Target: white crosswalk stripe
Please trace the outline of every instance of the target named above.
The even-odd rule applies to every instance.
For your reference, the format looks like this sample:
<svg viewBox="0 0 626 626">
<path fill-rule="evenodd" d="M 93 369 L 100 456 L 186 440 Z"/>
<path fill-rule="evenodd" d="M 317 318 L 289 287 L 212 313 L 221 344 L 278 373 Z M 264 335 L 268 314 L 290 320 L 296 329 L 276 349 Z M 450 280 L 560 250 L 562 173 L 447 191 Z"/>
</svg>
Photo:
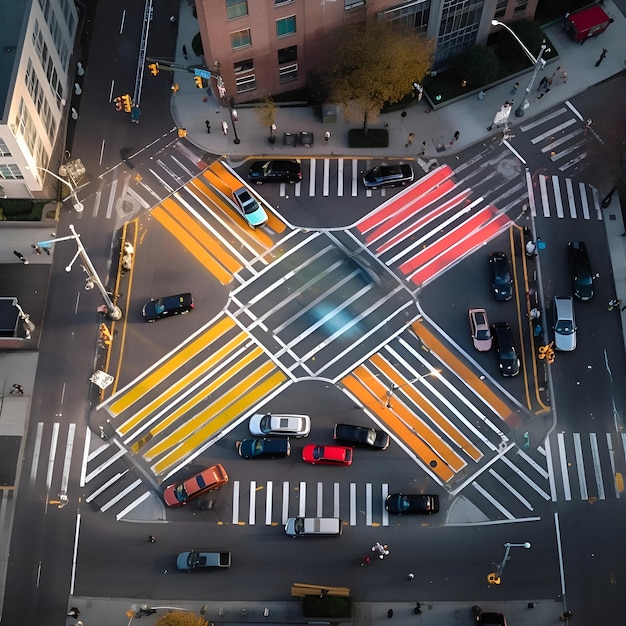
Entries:
<svg viewBox="0 0 626 626">
<path fill-rule="evenodd" d="M 535 218 L 539 212 L 546 218 L 555 217 L 562 220 L 567 216 L 571 219 L 581 219 L 585 220 L 596 219 L 600 221 L 603 219 L 597 189 L 580 182 L 575 186 L 573 179 L 539 174 L 538 179 L 539 185 L 531 198 L 530 206 L 532 214 Z M 590 211 L 591 205 L 594 210 L 593 215 Z"/>
</svg>

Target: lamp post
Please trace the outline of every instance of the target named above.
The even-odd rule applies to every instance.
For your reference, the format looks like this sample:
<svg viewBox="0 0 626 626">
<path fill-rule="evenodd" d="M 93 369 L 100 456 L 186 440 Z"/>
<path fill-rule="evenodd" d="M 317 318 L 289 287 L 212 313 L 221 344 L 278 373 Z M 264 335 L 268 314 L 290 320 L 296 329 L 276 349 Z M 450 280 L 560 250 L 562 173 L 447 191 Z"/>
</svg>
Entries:
<svg viewBox="0 0 626 626">
<path fill-rule="evenodd" d="M 30 315 L 24 312 L 20 305 L 18 303 L 17 298 L 14 298 L 12 304 L 13 306 L 17 308 L 19 317 L 22 321 L 26 339 L 31 339 L 31 334 L 35 329 L 35 325 L 30 319 Z"/>
<path fill-rule="evenodd" d="M 544 68 L 547 62 L 542 58 L 543 52 L 549 52 L 552 50 L 546 47 L 545 40 L 541 45 L 540 51 L 536 59 L 531 52 L 509 26 L 497 20 L 492 20 L 492 25 L 494 26 L 499 25 L 506 29 L 516 40 L 520 45 L 526 55 L 533 64 L 534 66 L 533 72 L 527 87 L 526 87 L 522 101 L 515 112 L 516 117 L 523 117 L 525 109 L 529 107 L 528 97 L 531 91 L 537 74 L 539 70 Z"/>
<path fill-rule="evenodd" d="M 50 244 L 74 239 L 78 248 L 76 253 L 65 269 L 67 273 L 70 272 L 75 261 L 80 257 L 84 263 L 83 270 L 88 276 L 86 280 L 85 289 L 89 290 L 96 286 L 100 292 L 106 305 L 107 313 L 110 319 L 115 320 L 121 319 L 122 315 L 121 309 L 112 302 L 89 257 L 80 239 L 80 236 L 71 224 L 69 228 L 72 233 L 70 236 L 57 238 L 36 243 L 38 246 L 43 247 L 49 246 Z"/>
<path fill-rule="evenodd" d="M 395 391 L 407 385 L 411 384 L 429 376 L 439 376 L 442 370 L 434 370 L 426 374 L 419 376 L 400 385 L 391 384 L 386 394 L 386 407 L 391 409 L 391 399 Z"/>
<path fill-rule="evenodd" d="M 72 197 L 74 201 L 73 206 L 76 212 L 80 213 L 84 210 L 84 206 L 78 199 L 76 195 L 76 191 L 75 187 L 66 180 L 62 178 L 56 174 L 45 168 L 38 166 L 31 166 L 26 169 L 35 169 L 46 172 L 62 183 L 66 185 L 70 189 Z"/>
<path fill-rule="evenodd" d="M 532 545 L 528 542 L 519 544 L 509 543 L 508 542 L 504 544 L 505 552 L 503 560 L 498 564 L 493 563 L 497 566 L 496 572 L 490 573 L 487 576 L 488 583 L 498 585 L 501 583 L 501 577 L 506 563 L 510 558 L 509 554 L 512 547 L 522 547 L 528 550 Z"/>
</svg>

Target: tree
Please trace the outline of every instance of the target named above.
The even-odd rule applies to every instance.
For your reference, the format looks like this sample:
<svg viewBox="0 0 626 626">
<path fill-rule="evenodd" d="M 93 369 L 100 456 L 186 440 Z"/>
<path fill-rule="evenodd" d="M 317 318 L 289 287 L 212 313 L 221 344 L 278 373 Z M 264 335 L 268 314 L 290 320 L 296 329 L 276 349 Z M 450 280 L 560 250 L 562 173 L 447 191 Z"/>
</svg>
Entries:
<svg viewBox="0 0 626 626">
<path fill-rule="evenodd" d="M 366 21 L 343 26 L 336 30 L 327 77 L 331 102 L 343 104 L 347 120 L 363 122 L 363 132 L 367 133 L 369 120 L 375 121 L 385 103 L 396 103 L 412 91 L 414 82 L 421 83 L 432 64 L 434 43 L 423 35 L 414 33 L 389 22 L 367 19 Z"/>
<path fill-rule="evenodd" d="M 263 98 L 261 105 L 256 110 L 257 116 L 262 126 L 266 127 L 270 129 L 270 134 L 269 138 L 272 143 L 275 138 L 273 133 L 277 108 L 274 103 L 271 95 L 268 95 Z"/>
<path fill-rule="evenodd" d="M 208 626 L 207 620 L 203 617 L 192 612 L 180 611 L 172 611 L 160 616 L 157 620 L 154 626 Z"/>
</svg>

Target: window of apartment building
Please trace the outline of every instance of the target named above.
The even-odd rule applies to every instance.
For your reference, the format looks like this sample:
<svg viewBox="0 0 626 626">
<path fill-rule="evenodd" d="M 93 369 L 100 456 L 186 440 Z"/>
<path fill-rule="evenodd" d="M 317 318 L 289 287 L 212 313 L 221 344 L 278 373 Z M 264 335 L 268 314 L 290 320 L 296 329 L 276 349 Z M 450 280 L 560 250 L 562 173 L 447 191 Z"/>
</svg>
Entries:
<svg viewBox="0 0 626 626">
<path fill-rule="evenodd" d="M 365 0 L 344 0 L 344 9 L 347 10 L 361 6 L 365 5 Z"/>
<path fill-rule="evenodd" d="M 276 21 L 276 36 L 280 38 L 286 36 L 296 33 L 296 15 L 288 17 Z"/>
<path fill-rule="evenodd" d="M 63 97 L 63 87 L 60 81 L 52 59 L 50 55 L 37 21 L 35 21 L 35 25 L 33 31 L 33 43 L 42 68 L 46 74 L 47 79 L 54 93 L 56 94 L 57 106 L 61 108 Z"/>
<path fill-rule="evenodd" d="M 246 60 L 239 61 L 234 63 L 234 70 L 235 74 L 240 74 L 246 72 L 253 71 L 254 67 L 253 59 L 244 59 Z"/>
<path fill-rule="evenodd" d="M 23 176 L 20 171 L 19 167 L 15 164 L 0 164 L 0 178 L 7 180 L 8 179 L 23 179 Z"/>
<path fill-rule="evenodd" d="M 226 0 L 227 18 L 231 19 L 243 16 L 248 15 L 248 4 L 247 0 Z"/>
<path fill-rule="evenodd" d="M 231 44 L 231 49 L 237 49 L 242 47 L 251 46 L 251 34 L 250 29 L 245 29 L 243 30 L 237 31 L 230 34 Z"/>
<path fill-rule="evenodd" d="M 484 3 L 483 0 L 444 0 L 439 32 L 436 43 L 435 65 L 460 54 L 475 44 Z"/>
<path fill-rule="evenodd" d="M 0 156 L 4 157 L 11 156 L 10 150 L 9 149 L 5 142 L 1 139 L 0 140 Z"/>
<path fill-rule="evenodd" d="M 505 15 L 507 6 L 508 4 L 508 0 L 498 0 L 496 6 L 494 17 L 497 18 L 502 17 Z"/>
<path fill-rule="evenodd" d="M 527 0 L 516 0 L 514 11 L 516 13 L 522 12 L 526 11 L 528 3 Z"/>
<path fill-rule="evenodd" d="M 296 63 L 279 68 L 279 80 L 280 84 L 289 82 L 298 79 L 298 64 Z"/>
<path fill-rule="evenodd" d="M 280 49 L 279 48 L 277 52 L 278 56 L 278 64 L 281 65 L 287 63 L 295 62 L 297 59 L 297 45 L 295 45 Z"/>
<path fill-rule="evenodd" d="M 242 93 L 254 90 L 256 89 L 256 78 L 254 73 L 248 75 L 236 78 L 236 84 L 237 94 Z"/>
<path fill-rule="evenodd" d="M 277 6 L 290 3 L 294 1 L 295 0 L 274 0 L 275 6 Z"/>
<path fill-rule="evenodd" d="M 431 0 L 409 0 L 383 10 L 379 11 L 377 15 L 379 19 L 385 19 L 404 26 L 417 32 L 427 32 L 430 13 Z"/>
</svg>

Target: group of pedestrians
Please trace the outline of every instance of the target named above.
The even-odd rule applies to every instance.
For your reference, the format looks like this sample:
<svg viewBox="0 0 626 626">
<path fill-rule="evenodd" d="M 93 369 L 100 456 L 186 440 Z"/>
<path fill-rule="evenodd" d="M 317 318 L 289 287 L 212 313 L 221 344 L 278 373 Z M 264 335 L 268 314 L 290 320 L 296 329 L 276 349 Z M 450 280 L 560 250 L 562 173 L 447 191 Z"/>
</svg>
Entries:
<svg viewBox="0 0 626 626">
<path fill-rule="evenodd" d="M 388 545 L 377 542 L 372 546 L 371 551 L 377 554 L 380 560 L 384 559 L 384 557 L 389 555 Z M 371 561 L 370 555 L 365 555 L 361 562 L 361 566 L 368 565 Z"/>
</svg>

